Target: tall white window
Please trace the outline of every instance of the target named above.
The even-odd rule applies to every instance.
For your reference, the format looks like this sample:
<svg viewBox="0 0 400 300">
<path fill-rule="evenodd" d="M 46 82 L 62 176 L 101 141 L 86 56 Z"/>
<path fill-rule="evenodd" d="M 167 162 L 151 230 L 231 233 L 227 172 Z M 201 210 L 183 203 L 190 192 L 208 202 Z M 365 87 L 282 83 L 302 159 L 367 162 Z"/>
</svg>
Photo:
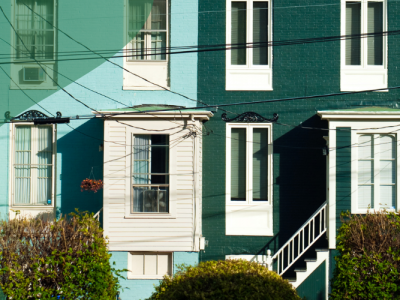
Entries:
<svg viewBox="0 0 400 300">
<path fill-rule="evenodd" d="M 238 1 L 236 0 L 227 0 L 227 28 L 226 32 L 228 48 L 226 66 L 227 70 L 226 87 L 227 90 L 272 90 L 272 48 L 267 44 L 272 40 L 271 1 L 253 0 Z"/>
<path fill-rule="evenodd" d="M 266 123 L 264 124 L 227 124 L 226 154 L 227 152 L 226 165 L 226 233 L 230 235 L 268 235 L 272 234 L 272 123 Z"/>
<path fill-rule="evenodd" d="M 55 89 L 58 87 L 50 77 L 55 78 L 54 74 L 55 56 L 57 46 L 56 41 L 57 32 L 53 26 L 56 24 L 56 6 L 57 4 L 55 0 L 13 0 L 13 19 L 12 40 L 14 57 L 13 58 L 14 63 L 11 67 L 11 75 L 13 79 L 11 86 L 12 89 Z M 35 62 L 40 61 L 41 67 Z"/>
<path fill-rule="evenodd" d="M 166 52 L 168 37 L 168 29 L 167 0 L 156 0 L 152 3 L 144 3 L 141 1 L 129 0 L 129 21 L 128 25 L 130 45 L 129 45 L 132 56 L 128 56 L 128 60 L 139 60 L 166 61 L 167 57 Z M 149 6 L 152 4 L 151 9 Z M 139 33 L 136 32 L 140 29 Z"/>
<path fill-rule="evenodd" d="M 124 67 L 133 73 L 149 80 L 150 82 L 144 80 L 128 72 L 124 72 L 124 89 L 131 90 L 162 90 L 157 84 L 167 89 L 169 85 L 168 70 L 168 57 L 167 53 L 169 45 L 169 0 L 155 0 L 145 4 L 146 1 L 126 0 L 126 5 L 127 15 L 126 22 L 127 38 L 125 50 L 126 58 L 124 62 Z"/>
<path fill-rule="evenodd" d="M 346 1 L 342 0 L 342 35 L 347 36 L 342 41 L 342 90 L 363 90 L 383 88 L 387 88 L 387 46 L 386 36 L 382 33 L 387 30 L 386 19 L 386 0 L 378 1 L 356 0 Z"/>
<path fill-rule="evenodd" d="M 133 158 L 133 176 L 131 213 L 169 213 L 169 135 L 134 135 Z"/>
<path fill-rule="evenodd" d="M 13 134 L 13 186 L 12 190 L 13 196 L 13 206 L 53 205 L 54 199 L 54 186 L 53 182 L 54 166 L 54 153 L 53 126 L 36 126 L 16 125 Z"/>
<path fill-rule="evenodd" d="M 397 200 L 396 193 L 396 175 L 397 171 L 396 152 L 396 136 L 388 134 L 360 134 L 358 137 L 358 142 L 357 146 L 358 150 L 357 189 L 358 196 L 356 206 L 356 211 L 364 211 L 368 209 L 396 209 L 396 204 Z"/>
</svg>

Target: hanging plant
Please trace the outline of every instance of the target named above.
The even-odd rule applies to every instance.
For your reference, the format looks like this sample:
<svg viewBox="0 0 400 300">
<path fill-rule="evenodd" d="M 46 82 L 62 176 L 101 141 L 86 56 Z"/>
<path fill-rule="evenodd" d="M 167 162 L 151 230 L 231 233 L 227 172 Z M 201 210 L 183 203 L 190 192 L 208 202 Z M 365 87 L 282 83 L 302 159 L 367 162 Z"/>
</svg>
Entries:
<svg viewBox="0 0 400 300">
<path fill-rule="evenodd" d="M 81 184 L 81 192 L 86 191 L 92 191 L 95 193 L 97 193 L 97 191 L 103 188 L 103 184 L 102 180 L 98 180 L 86 178 L 86 179 L 83 180 Z"/>
</svg>

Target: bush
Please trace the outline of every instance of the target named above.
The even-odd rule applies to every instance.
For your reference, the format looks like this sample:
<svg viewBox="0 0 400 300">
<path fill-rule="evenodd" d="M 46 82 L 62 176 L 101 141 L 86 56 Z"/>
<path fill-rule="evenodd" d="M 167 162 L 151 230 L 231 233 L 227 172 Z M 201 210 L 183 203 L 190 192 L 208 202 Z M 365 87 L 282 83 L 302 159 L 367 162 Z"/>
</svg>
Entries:
<svg viewBox="0 0 400 300">
<path fill-rule="evenodd" d="M 336 268 L 332 286 L 331 299 L 400 299 L 400 279 L 399 275 L 400 269 L 400 217 L 394 213 L 380 212 L 376 212 L 363 215 L 351 215 L 348 213 L 342 215 L 342 219 L 343 223 L 339 230 L 337 238 L 337 249 L 341 255 L 335 257 L 336 263 Z"/>
<path fill-rule="evenodd" d="M 99 226 L 99 222 L 87 213 L 72 214 L 67 218 L 51 221 L 21 217 L 8 221 L 0 221 L 0 286 L 9 299 L 53 299 L 60 294 L 61 299 L 89 299 L 104 300 L 115 299 L 119 288 L 120 271 L 112 268 L 109 262 L 110 255 L 107 250 L 107 243 L 103 236 L 103 231 Z"/>
<path fill-rule="evenodd" d="M 289 283 L 274 272 L 271 271 L 255 262 L 250 262 L 242 260 L 229 260 L 225 261 L 215 261 L 201 262 L 197 267 L 187 266 L 181 266 L 179 272 L 173 277 L 165 276 L 158 287 L 156 287 L 156 291 L 149 299 L 171 300 L 190 299 L 216 299 L 220 300 L 227 299 L 266 299 L 283 300 L 300 299 L 296 292 Z"/>
</svg>

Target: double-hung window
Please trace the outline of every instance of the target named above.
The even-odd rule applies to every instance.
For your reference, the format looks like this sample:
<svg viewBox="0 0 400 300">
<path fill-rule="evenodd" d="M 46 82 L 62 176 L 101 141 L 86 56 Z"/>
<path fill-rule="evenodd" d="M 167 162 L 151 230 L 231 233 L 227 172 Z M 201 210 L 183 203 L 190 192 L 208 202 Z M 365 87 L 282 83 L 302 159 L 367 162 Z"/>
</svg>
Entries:
<svg viewBox="0 0 400 300">
<path fill-rule="evenodd" d="M 54 139 L 54 130 L 52 126 L 37 126 L 15 125 L 13 132 L 13 182 L 12 187 L 13 201 L 12 206 L 18 206 L 53 205 L 54 201 L 54 162 L 55 158 Z"/>
<path fill-rule="evenodd" d="M 266 123 L 264 124 L 227 124 L 226 154 L 227 152 L 226 167 L 226 232 L 230 235 L 270 235 L 272 232 L 272 123 Z"/>
<path fill-rule="evenodd" d="M 342 39 L 342 59 L 341 90 L 363 90 L 387 88 L 387 39 L 384 33 L 387 29 L 386 14 L 386 0 L 376 0 L 372 1 L 366 0 L 342 0 L 342 34 L 346 37 Z"/>
<path fill-rule="evenodd" d="M 396 134 L 371 134 L 357 133 L 357 149 L 354 153 L 354 156 L 357 155 L 357 172 L 355 172 L 355 183 L 353 187 L 357 196 L 352 202 L 354 212 L 364 212 L 369 209 L 396 209 L 397 197 L 396 178 L 397 171 L 396 138 Z"/>
<path fill-rule="evenodd" d="M 133 136 L 133 153 L 132 157 L 133 161 L 132 170 L 132 190 L 131 213 L 136 214 L 138 213 L 165 214 L 170 212 L 169 203 L 169 135 L 142 135 L 138 134 Z"/>
<path fill-rule="evenodd" d="M 227 28 L 226 32 L 228 49 L 226 56 L 226 90 L 272 90 L 272 49 L 268 44 L 272 40 L 271 1 L 259 0 L 227 0 Z"/>
<path fill-rule="evenodd" d="M 147 90 L 162 89 L 157 85 L 161 85 L 165 88 L 169 86 L 168 73 L 168 58 L 167 51 L 169 43 L 169 0 L 155 0 L 150 2 L 146 1 L 126 0 L 127 10 L 126 29 L 127 27 L 127 44 L 125 48 L 126 58 L 124 64 L 125 68 L 142 77 L 156 84 L 152 84 L 128 72 L 124 72 L 124 89 L 142 89 Z"/>
<path fill-rule="evenodd" d="M 55 78 L 53 68 L 54 70 L 56 47 L 56 38 L 57 32 L 53 26 L 56 24 L 56 0 L 13 0 L 13 7 L 14 15 L 13 19 L 14 27 L 12 31 L 13 50 L 14 56 L 11 73 L 13 80 L 10 88 L 17 89 L 21 88 L 26 89 L 53 89 L 57 87 L 49 76 Z M 35 62 L 40 61 L 41 67 Z"/>
</svg>

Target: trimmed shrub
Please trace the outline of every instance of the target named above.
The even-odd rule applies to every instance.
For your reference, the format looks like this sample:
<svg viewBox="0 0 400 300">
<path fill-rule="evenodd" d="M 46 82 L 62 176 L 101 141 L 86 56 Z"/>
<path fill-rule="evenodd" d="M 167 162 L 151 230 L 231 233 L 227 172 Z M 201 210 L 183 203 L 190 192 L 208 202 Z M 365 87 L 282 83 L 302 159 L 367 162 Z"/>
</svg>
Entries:
<svg viewBox="0 0 400 300">
<path fill-rule="evenodd" d="M 165 276 L 158 287 L 156 287 L 156 292 L 148 299 L 153 300 L 158 299 L 162 300 L 205 299 L 216 299 L 220 300 L 227 299 L 258 299 L 289 300 L 300 299 L 295 290 L 287 280 L 283 280 L 280 276 L 255 262 L 250 262 L 243 260 L 228 260 L 224 261 L 213 261 L 201 262 L 197 267 L 187 266 L 180 266 L 177 274 L 173 277 Z"/>
<path fill-rule="evenodd" d="M 103 236 L 103 232 L 98 221 L 93 218 L 93 214 L 82 213 L 69 215 L 69 217 L 51 221 L 47 220 L 22 217 L 8 221 L 0 221 L 0 286 L 9 299 L 57 299 L 57 295 L 62 299 L 89 299 L 104 300 L 115 299 L 119 288 L 120 271 L 113 269 L 109 262 L 111 256 L 107 249 L 107 243 Z"/>
<path fill-rule="evenodd" d="M 337 238 L 337 249 L 341 255 L 335 257 L 336 263 L 336 267 L 332 287 L 331 299 L 400 299 L 400 278 L 399 274 L 400 270 L 400 218 L 396 213 L 380 212 L 368 213 L 365 215 L 352 215 L 348 212 L 342 215 L 342 219 L 343 223 L 339 230 Z"/>
</svg>

